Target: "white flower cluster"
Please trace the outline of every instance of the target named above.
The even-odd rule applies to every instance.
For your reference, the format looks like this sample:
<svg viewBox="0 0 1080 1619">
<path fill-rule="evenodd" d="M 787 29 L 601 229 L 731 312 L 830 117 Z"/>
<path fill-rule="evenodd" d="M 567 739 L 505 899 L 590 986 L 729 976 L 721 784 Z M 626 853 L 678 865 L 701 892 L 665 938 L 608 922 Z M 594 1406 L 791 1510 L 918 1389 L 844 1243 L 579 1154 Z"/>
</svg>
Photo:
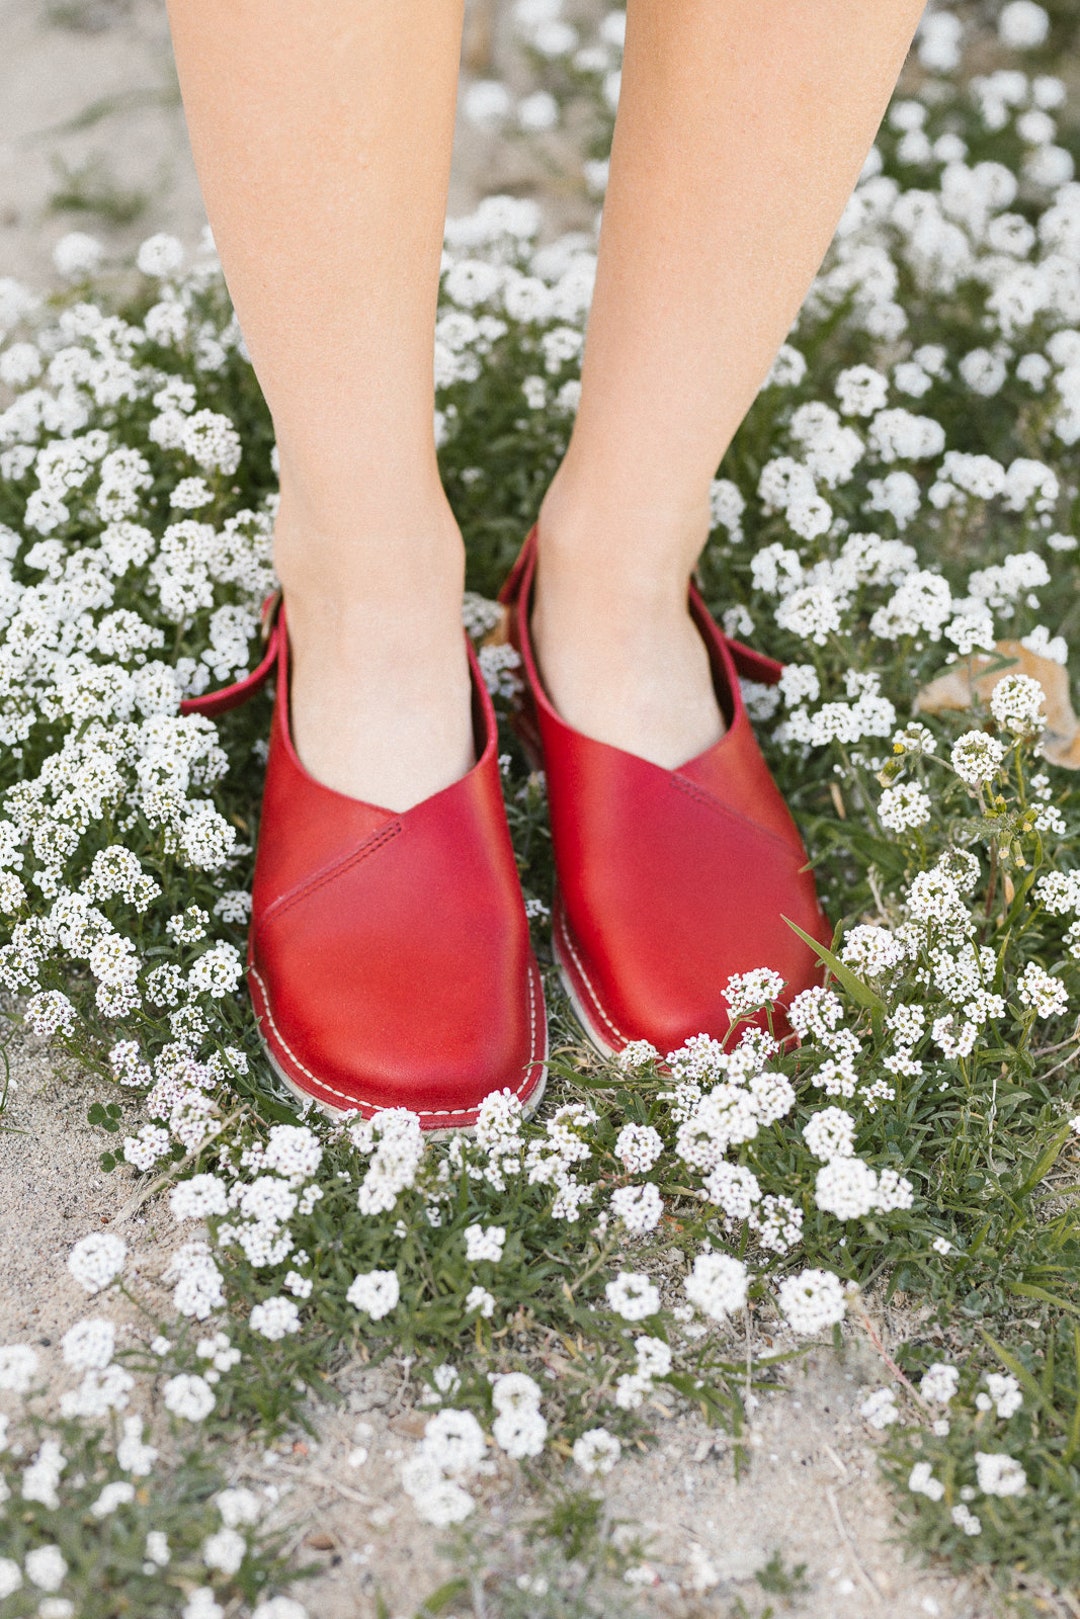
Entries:
<svg viewBox="0 0 1080 1619">
<path fill-rule="evenodd" d="M 748 1277 L 745 1265 L 734 1256 L 712 1252 L 704 1252 L 697 1255 L 691 1272 L 684 1282 L 685 1291 L 690 1302 L 714 1320 L 722 1321 L 745 1305 L 747 1296 Z"/>
<path fill-rule="evenodd" d="M 424 1142 L 419 1117 L 404 1107 L 378 1112 L 371 1119 L 356 1122 L 348 1128 L 349 1138 L 359 1153 L 371 1156 L 358 1195 L 358 1206 L 362 1214 L 373 1216 L 393 1209 L 401 1192 L 414 1185 L 424 1154 Z"/>
<path fill-rule="evenodd" d="M 621 1409 L 636 1409 L 653 1390 L 656 1378 L 665 1378 L 672 1369 L 673 1359 L 672 1352 L 667 1343 L 658 1338 L 641 1334 L 634 1341 L 636 1365 L 634 1372 L 621 1374 L 616 1383 L 615 1403 Z"/>
<path fill-rule="evenodd" d="M 496 1414 L 492 1428 L 494 1440 L 511 1457 L 518 1459 L 540 1455 L 547 1438 L 547 1424 L 540 1410 L 541 1391 L 535 1380 L 523 1372 L 496 1375 L 492 1381 L 492 1403 Z"/>
<path fill-rule="evenodd" d="M 586 1139 L 587 1132 L 596 1121 L 596 1113 L 583 1104 L 571 1103 L 559 1107 L 547 1121 L 545 1136 L 530 1143 L 525 1162 L 528 1184 L 554 1185 L 556 1193 L 551 1210 L 552 1217 L 573 1223 L 578 1219 L 581 1209 L 592 1201 L 593 1185 L 578 1180 L 573 1169 L 591 1159 L 593 1150 Z"/>
<path fill-rule="evenodd" d="M 420 1516 L 426 1521 L 441 1527 L 461 1521 L 473 1511 L 475 1502 L 463 1484 L 478 1468 L 485 1456 L 486 1442 L 480 1424 L 470 1411 L 445 1408 L 427 1422 L 423 1441 L 402 1467 L 402 1484 Z"/>
</svg>

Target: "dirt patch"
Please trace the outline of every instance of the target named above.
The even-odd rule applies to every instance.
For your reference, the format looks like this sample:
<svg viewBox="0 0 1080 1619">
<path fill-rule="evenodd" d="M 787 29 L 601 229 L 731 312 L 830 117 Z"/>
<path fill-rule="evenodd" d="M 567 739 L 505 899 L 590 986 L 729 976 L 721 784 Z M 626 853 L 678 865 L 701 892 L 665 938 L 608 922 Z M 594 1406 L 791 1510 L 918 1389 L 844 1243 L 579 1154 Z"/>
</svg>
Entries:
<svg viewBox="0 0 1080 1619">
<path fill-rule="evenodd" d="M 102 239 L 111 257 L 122 258 L 154 231 L 168 230 L 193 246 L 206 219 L 189 147 L 164 6 L 159 0 L 0 0 L 0 233 L 0 273 L 44 289 L 56 280 L 50 256 L 57 240 L 70 230 L 86 230 Z M 500 192 L 544 198 L 545 236 L 590 224 L 597 209 L 581 182 L 572 128 L 538 138 L 476 128 L 459 118 L 448 211 L 452 217 L 470 212 L 484 195 Z M 462 86 L 472 78 L 497 75 L 519 92 L 528 88 L 507 27 L 506 9 L 476 0 L 470 5 L 464 41 Z"/>
<path fill-rule="evenodd" d="M 736 1478 L 730 1438 L 693 1417 L 661 1419 L 658 1447 L 625 1457 L 603 1485 L 608 1514 L 624 1538 L 641 1542 L 637 1593 L 646 1611 L 688 1619 L 697 1614 L 760 1613 L 770 1600 L 755 1576 L 775 1558 L 788 1575 L 804 1564 L 793 1611 L 819 1619 L 926 1619 L 991 1619 L 994 1607 L 965 1582 L 916 1568 L 900 1550 L 888 1497 L 877 1477 L 873 1442 L 858 1412 L 859 1402 L 884 1379 L 869 1344 L 853 1339 L 842 1363 L 829 1351 L 813 1352 L 787 1372 L 787 1389 L 762 1401 L 748 1434 L 751 1467 Z M 39 1349 L 58 1389 L 73 1381 L 62 1369 L 57 1345 L 65 1329 L 95 1308 L 66 1271 L 67 1253 L 79 1238 L 94 1230 L 118 1231 L 132 1250 L 127 1273 L 164 1317 L 169 1296 L 159 1280 L 175 1248 L 193 1232 L 175 1225 L 161 1196 L 142 1202 L 138 1178 L 124 1167 L 106 1175 L 97 1165 L 106 1138 L 85 1122 L 88 1104 L 111 1093 L 85 1076 L 62 1073 L 34 1043 L 17 1042 L 11 1054 L 14 1083 L 0 1141 L 0 1342 L 29 1342 Z M 399 1483 L 401 1465 L 422 1434 L 426 1417 L 404 1362 L 375 1368 L 347 1367 L 336 1381 L 344 1402 L 310 1408 L 316 1437 L 299 1436 L 237 1456 L 233 1479 L 269 1489 L 281 1519 L 290 1523 L 296 1558 L 326 1565 L 303 1597 L 318 1619 L 349 1619 L 372 1612 L 379 1592 L 394 1619 L 409 1615 L 455 1571 L 437 1549 L 446 1536 L 421 1521 Z M 497 1454 L 476 1492 L 481 1588 L 497 1614 L 499 1589 L 545 1578 L 543 1552 L 525 1534 L 542 1503 L 519 1469 Z M 110 1295 L 106 1311 L 136 1331 L 134 1312 Z"/>
</svg>

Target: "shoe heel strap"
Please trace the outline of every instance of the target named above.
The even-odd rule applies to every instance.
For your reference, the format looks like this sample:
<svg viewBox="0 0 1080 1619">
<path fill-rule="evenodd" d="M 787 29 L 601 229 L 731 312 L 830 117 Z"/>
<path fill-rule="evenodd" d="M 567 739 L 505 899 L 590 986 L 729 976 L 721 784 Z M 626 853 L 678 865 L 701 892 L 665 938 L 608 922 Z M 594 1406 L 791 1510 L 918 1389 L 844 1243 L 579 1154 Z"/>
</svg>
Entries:
<svg viewBox="0 0 1080 1619">
<path fill-rule="evenodd" d="M 279 610 L 281 606 L 281 591 L 277 590 L 263 602 L 261 617 L 261 637 L 266 649 L 259 664 L 239 681 L 225 687 L 182 701 L 180 707 L 181 715 L 198 714 L 212 717 L 241 705 L 265 684 L 276 664 L 285 631 Z"/>
<path fill-rule="evenodd" d="M 785 665 L 729 637 L 724 637 L 738 673 L 743 678 L 770 686 L 776 685 L 781 678 Z"/>
<path fill-rule="evenodd" d="M 518 556 L 498 593 L 497 600 L 504 605 L 508 605 L 514 601 L 517 595 L 522 577 L 532 558 L 536 548 L 537 525 L 533 524 L 523 544 Z"/>
</svg>

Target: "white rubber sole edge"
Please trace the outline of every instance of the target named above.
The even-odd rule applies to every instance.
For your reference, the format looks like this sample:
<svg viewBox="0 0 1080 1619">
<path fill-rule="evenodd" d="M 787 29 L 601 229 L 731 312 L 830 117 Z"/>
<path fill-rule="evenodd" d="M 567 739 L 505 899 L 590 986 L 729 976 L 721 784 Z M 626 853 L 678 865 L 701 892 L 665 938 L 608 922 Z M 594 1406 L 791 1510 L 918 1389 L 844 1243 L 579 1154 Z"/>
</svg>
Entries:
<svg viewBox="0 0 1080 1619">
<path fill-rule="evenodd" d="M 611 1046 L 600 1036 L 592 1022 L 577 992 L 560 947 L 557 934 L 553 927 L 552 934 L 552 949 L 562 985 L 576 1017 L 588 1041 L 603 1058 L 609 1059 L 618 1056 L 618 1049 Z"/>
<path fill-rule="evenodd" d="M 303 1089 L 284 1071 L 271 1050 L 263 1034 L 261 1024 L 256 1017 L 256 1025 L 261 1045 L 273 1072 L 285 1088 L 303 1104 L 304 1112 L 314 1107 L 333 1120 L 339 1120 L 349 1116 L 349 1110 L 338 1108 L 315 1097 Z M 544 1026 L 543 1051 L 537 1060 L 541 1066 L 540 1078 L 523 1106 L 523 1117 L 529 1118 L 539 1106 L 545 1093 L 548 1079 L 549 1033 L 545 1007 L 543 1014 Z M 435 1141 L 447 1139 L 459 1134 L 473 1134 L 476 1125 L 423 1129 L 424 1139 Z"/>
</svg>

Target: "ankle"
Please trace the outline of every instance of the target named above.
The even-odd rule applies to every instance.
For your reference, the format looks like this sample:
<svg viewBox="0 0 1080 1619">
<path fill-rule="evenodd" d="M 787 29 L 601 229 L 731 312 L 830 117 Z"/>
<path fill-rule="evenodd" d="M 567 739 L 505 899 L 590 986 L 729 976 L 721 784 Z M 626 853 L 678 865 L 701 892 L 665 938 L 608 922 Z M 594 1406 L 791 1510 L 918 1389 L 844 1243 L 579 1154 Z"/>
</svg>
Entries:
<svg viewBox="0 0 1080 1619">
<path fill-rule="evenodd" d="M 657 615 L 672 618 L 685 615 L 689 580 L 709 534 L 708 498 L 688 500 L 638 500 L 591 489 L 560 469 L 544 497 L 537 519 L 538 560 L 537 574 L 553 600 L 562 597 L 590 601 L 593 611 L 610 612 L 630 620 Z"/>
<path fill-rule="evenodd" d="M 274 564 L 292 611 L 309 604 L 334 620 L 341 617 L 351 622 L 367 614 L 373 622 L 394 620 L 403 608 L 412 613 L 421 606 L 427 611 L 453 604 L 458 610 L 464 585 L 465 557 L 462 536 L 442 489 L 421 496 L 416 490 L 389 509 L 357 502 L 348 515 L 311 507 L 284 486 L 274 526 Z"/>
<path fill-rule="evenodd" d="M 393 535 L 301 528 L 292 516 L 275 524 L 275 564 L 287 606 L 290 642 L 322 663 L 338 658 L 370 661 L 402 654 L 421 662 L 452 647 L 456 653 L 461 637 L 461 610 L 465 568 L 464 547 L 456 524 L 435 512 Z"/>
</svg>

